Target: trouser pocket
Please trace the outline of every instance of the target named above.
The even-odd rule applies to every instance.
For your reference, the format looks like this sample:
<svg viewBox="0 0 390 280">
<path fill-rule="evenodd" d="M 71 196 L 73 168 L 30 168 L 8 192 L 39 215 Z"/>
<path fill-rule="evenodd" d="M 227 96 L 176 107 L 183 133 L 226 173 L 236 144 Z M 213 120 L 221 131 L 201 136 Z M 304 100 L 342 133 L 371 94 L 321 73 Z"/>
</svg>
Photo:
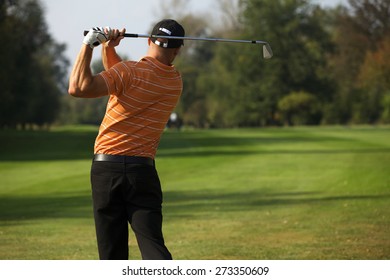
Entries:
<svg viewBox="0 0 390 280">
<path fill-rule="evenodd" d="M 112 177 L 104 176 L 101 175 L 91 174 L 91 180 L 92 194 L 93 202 L 95 209 L 99 209 L 106 208 L 110 203 L 112 184 L 113 180 Z"/>
</svg>

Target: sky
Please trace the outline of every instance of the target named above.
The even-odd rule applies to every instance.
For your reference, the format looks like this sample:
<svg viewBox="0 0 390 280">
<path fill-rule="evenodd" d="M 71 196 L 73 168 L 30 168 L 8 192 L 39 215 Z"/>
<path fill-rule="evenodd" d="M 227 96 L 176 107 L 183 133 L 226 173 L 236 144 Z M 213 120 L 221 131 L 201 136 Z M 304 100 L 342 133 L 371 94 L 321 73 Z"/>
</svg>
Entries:
<svg viewBox="0 0 390 280">
<path fill-rule="evenodd" d="M 67 44 L 67 49 L 65 54 L 72 65 L 80 49 L 82 42 L 84 30 L 88 30 L 92 27 L 99 26 L 103 27 L 107 26 L 120 29 L 125 27 L 128 33 L 148 34 L 154 24 L 161 19 L 162 14 L 160 10 L 162 2 L 169 3 L 171 1 L 163 0 L 71 0 L 40 0 L 43 6 L 49 31 L 57 42 Z M 121 42 L 117 49 L 119 54 L 123 54 L 132 59 L 137 60 L 146 54 L 147 48 L 147 43 L 146 39 L 126 39 Z M 206 16 L 214 16 L 218 6 L 218 0 L 188 0 L 187 8 L 194 12 L 202 13 Z M 313 0 L 313 3 L 317 3 L 325 7 L 329 7 L 334 6 L 340 3 L 346 4 L 348 0 L 324 0 L 326 1 Z M 94 59 L 98 59 L 100 55 L 100 49 L 94 52 Z M 186 27 L 186 35 L 191 37 L 191 31 L 189 27 Z M 262 38 L 254 38 L 257 39 L 266 39 Z"/>
</svg>

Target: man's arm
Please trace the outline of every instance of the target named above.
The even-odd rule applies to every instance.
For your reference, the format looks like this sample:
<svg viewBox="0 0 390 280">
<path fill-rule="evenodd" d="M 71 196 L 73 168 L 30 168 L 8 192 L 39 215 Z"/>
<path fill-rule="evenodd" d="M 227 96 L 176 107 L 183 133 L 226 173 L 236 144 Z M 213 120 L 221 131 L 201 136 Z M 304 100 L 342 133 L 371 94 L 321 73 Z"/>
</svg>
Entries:
<svg viewBox="0 0 390 280">
<path fill-rule="evenodd" d="M 113 38 L 113 33 L 112 29 L 108 27 L 104 28 L 95 27 L 90 30 L 83 39 L 83 45 L 78 55 L 71 74 L 69 82 L 69 87 L 68 91 L 70 95 L 77 97 L 88 98 L 100 97 L 108 94 L 108 90 L 104 80 L 100 75 L 95 76 L 93 75 L 90 67 L 93 49 L 97 46 L 104 43 Z"/>
<path fill-rule="evenodd" d="M 110 69 L 113 66 L 118 63 L 122 61 L 122 60 L 118 54 L 116 52 L 115 48 L 108 45 L 110 44 L 107 43 L 102 46 L 102 60 L 105 71 L 106 70 Z"/>
<path fill-rule="evenodd" d="M 84 44 L 81 49 L 78 55 L 72 71 L 69 82 L 69 87 L 68 91 L 70 95 L 77 97 L 86 98 L 92 98 L 104 96 L 108 94 L 108 90 L 104 80 L 101 76 L 94 76 L 91 71 L 90 64 L 92 59 L 92 55 L 93 49 L 89 46 Z"/>
<path fill-rule="evenodd" d="M 112 31 L 111 38 L 109 41 L 102 45 L 102 60 L 105 71 L 109 69 L 116 64 L 122 61 L 120 57 L 116 52 L 115 47 L 119 45 L 120 41 L 124 38 L 122 34 L 124 34 L 126 30 L 126 29 L 123 28 L 122 30 L 114 29 Z"/>
</svg>

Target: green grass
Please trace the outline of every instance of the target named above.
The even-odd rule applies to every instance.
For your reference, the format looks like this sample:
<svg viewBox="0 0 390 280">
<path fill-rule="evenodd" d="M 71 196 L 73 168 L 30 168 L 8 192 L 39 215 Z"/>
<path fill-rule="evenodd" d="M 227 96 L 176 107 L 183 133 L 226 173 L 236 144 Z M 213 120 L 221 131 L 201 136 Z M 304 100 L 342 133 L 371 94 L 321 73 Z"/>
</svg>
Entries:
<svg viewBox="0 0 390 280">
<path fill-rule="evenodd" d="M 164 134 L 156 162 L 164 190 L 164 231 L 166 242 L 175 259 L 390 259 L 390 127 L 318 127 L 286 128 L 188 131 L 181 132 L 169 131 Z M 59 128 L 50 132 L 30 132 L 0 131 L 0 259 L 97 259 L 97 253 L 90 195 L 89 172 L 96 128 Z M 135 239 L 130 236 L 131 259 L 140 259 Z"/>
</svg>

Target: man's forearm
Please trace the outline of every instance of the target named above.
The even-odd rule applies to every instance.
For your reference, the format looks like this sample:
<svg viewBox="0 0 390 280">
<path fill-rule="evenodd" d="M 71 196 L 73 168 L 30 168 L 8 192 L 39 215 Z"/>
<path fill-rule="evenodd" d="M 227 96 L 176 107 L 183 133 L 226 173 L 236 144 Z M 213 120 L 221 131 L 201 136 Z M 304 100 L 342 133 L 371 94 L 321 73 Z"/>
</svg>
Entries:
<svg viewBox="0 0 390 280">
<path fill-rule="evenodd" d="M 69 94 L 76 96 L 80 96 L 80 93 L 84 91 L 88 86 L 91 82 L 93 78 L 92 73 L 90 68 L 90 64 L 92 59 L 92 50 L 88 45 L 83 45 L 78 55 L 70 76 L 69 85 Z"/>
<path fill-rule="evenodd" d="M 102 46 L 102 60 L 105 71 L 106 70 L 110 69 L 113 66 L 118 63 L 122 61 L 122 60 L 118 54 L 116 52 L 115 47 L 110 46 L 108 43 L 107 43 Z"/>
<path fill-rule="evenodd" d="M 80 51 L 73 68 L 70 78 L 69 83 L 69 87 L 68 91 L 72 96 L 86 98 L 91 98 L 103 96 L 108 94 L 106 85 L 102 77 L 98 75 L 93 77 L 90 65 L 92 58 L 92 49 L 87 45 L 83 45 Z"/>
</svg>

